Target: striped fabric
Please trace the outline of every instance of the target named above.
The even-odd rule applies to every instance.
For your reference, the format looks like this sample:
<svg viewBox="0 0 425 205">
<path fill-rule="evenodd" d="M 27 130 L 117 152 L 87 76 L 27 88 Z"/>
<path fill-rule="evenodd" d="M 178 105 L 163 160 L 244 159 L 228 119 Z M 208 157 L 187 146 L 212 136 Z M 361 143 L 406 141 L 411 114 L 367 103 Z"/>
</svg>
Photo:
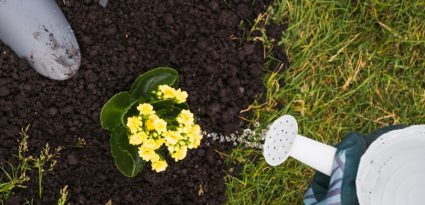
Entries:
<svg viewBox="0 0 425 205">
<path fill-rule="evenodd" d="M 341 205 L 341 189 L 346 159 L 346 152 L 344 151 L 340 151 L 342 152 L 337 153 L 333 165 L 333 170 L 331 174 L 331 177 L 328 191 L 324 200 L 320 201 L 317 201 L 316 197 L 311 186 L 310 186 L 304 196 L 304 201 L 305 205 Z"/>
</svg>

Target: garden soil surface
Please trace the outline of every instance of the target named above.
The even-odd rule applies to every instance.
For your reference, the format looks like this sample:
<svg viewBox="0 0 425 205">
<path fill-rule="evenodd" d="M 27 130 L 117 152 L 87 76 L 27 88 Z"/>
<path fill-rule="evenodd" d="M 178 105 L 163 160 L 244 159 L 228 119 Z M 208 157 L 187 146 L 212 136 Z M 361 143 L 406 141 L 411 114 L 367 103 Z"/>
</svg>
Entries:
<svg viewBox="0 0 425 205">
<path fill-rule="evenodd" d="M 150 69 L 161 66 L 171 66 L 180 72 L 180 87 L 189 93 L 189 104 L 203 130 L 229 133 L 241 128 L 240 111 L 248 107 L 264 89 L 261 77 L 263 72 L 264 54 L 262 44 L 245 42 L 243 25 L 248 25 L 265 9 L 267 2 L 246 0 L 177 0 L 126 0 L 110 0 L 105 10 L 93 0 L 76 1 L 62 0 L 58 2 L 73 28 L 79 42 L 82 55 L 82 64 L 77 75 L 66 81 L 53 81 L 39 75 L 23 59 L 19 59 L 10 49 L 0 43 L 0 162 L 11 161 L 16 153 L 20 129 L 30 124 L 29 154 L 37 155 L 47 142 L 52 147 L 63 147 L 54 171 L 43 177 L 43 200 L 37 198 L 38 188 L 35 169 L 30 172 L 31 181 L 27 183 L 27 189 L 16 189 L 15 193 L 5 204 L 21 204 L 34 198 L 34 204 L 56 204 L 60 189 L 67 185 L 71 204 L 105 204 L 110 201 L 114 204 L 222 204 L 226 201 L 224 177 L 229 170 L 219 152 L 229 152 L 231 145 L 224 145 L 204 140 L 200 149 L 190 151 L 186 159 L 178 163 L 170 162 L 167 170 L 158 174 L 152 172 L 148 166 L 135 178 L 126 178 L 115 167 L 109 148 L 108 133 L 99 126 L 99 113 L 104 103 L 117 92 L 127 90 L 137 76 Z"/>
</svg>

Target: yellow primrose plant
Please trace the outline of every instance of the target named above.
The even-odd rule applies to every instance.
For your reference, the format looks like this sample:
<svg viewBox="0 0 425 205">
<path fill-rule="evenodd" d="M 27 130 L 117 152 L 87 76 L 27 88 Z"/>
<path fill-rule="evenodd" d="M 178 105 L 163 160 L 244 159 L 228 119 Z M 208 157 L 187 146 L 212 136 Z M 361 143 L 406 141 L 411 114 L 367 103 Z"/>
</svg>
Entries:
<svg viewBox="0 0 425 205">
<path fill-rule="evenodd" d="M 111 151 L 117 167 L 125 176 L 132 177 L 136 176 L 142 169 L 146 163 L 149 163 L 153 171 L 160 172 L 166 170 L 168 164 L 165 158 L 167 154 L 177 162 L 185 158 L 187 154 L 188 150 L 198 148 L 202 139 L 201 128 L 196 122 L 193 113 L 191 113 L 186 102 L 188 97 L 188 93 L 178 88 L 178 73 L 174 69 L 166 67 L 160 67 L 147 72 L 139 76 L 132 85 L 129 91 L 120 92 L 112 97 L 103 107 L 100 116 L 101 126 L 110 132 L 110 143 Z"/>
</svg>

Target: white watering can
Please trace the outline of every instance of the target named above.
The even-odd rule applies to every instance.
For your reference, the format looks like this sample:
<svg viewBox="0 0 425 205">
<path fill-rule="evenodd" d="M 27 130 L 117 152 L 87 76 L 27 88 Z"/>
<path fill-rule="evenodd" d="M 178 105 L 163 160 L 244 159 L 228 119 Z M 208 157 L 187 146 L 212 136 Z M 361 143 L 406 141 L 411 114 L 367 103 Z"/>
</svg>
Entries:
<svg viewBox="0 0 425 205">
<path fill-rule="evenodd" d="M 18 56 L 27 60 L 34 69 L 42 75 L 55 80 L 65 80 L 70 78 L 77 73 L 81 60 L 81 56 L 79 46 L 72 30 L 62 12 L 54 0 L 0 0 L 0 39 L 3 43 L 11 48 Z"/>
<path fill-rule="evenodd" d="M 361 205 L 416 205 L 423 204 L 425 200 L 425 125 L 417 125 L 388 132 L 382 135 L 372 143 L 362 157 L 359 166 L 356 181 L 357 196 Z M 266 135 L 265 143 L 263 149 L 263 154 L 267 163 L 273 166 L 276 166 L 282 163 L 290 156 L 329 176 L 331 174 L 336 148 L 313 140 L 298 134 L 298 126 L 294 117 L 286 115 L 274 121 Z"/>
</svg>

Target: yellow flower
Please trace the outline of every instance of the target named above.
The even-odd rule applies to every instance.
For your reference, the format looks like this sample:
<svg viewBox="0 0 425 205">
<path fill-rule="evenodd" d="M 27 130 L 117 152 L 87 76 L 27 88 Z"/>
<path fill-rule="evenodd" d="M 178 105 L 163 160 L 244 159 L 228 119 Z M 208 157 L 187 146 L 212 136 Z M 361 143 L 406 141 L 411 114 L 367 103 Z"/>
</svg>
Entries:
<svg viewBox="0 0 425 205">
<path fill-rule="evenodd" d="M 150 115 L 148 120 L 147 120 L 145 124 L 147 129 L 148 130 L 150 131 L 155 129 L 155 122 L 158 117 L 157 115 L 153 114 L 151 115 Z"/>
<path fill-rule="evenodd" d="M 181 124 L 186 125 L 190 125 L 194 123 L 194 117 L 193 113 L 192 113 L 188 110 L 182 110 L 177 118 L 177 121 Z"/>
<path fill-rule="evenodd" d="M 167 131 L 167 124 L 165 120 L 164 122 L 164 120 L 160 118 L 156 118 L 154 121 L 154 124 L 153 125 L 155 130 L 159 133 L 161 133 Z"/>
<path fill-rule="evenodd" d="M 180 127 L 177 128 L 177 131 L 180 133 L 185 134 L 183 133 L 188 133 L 188 127 L 184 126 L 186 125 L 180 124 Z"/>
<path fill-rule="evenodd" d="M 201 141 L 203 137 L 201 131 L 201 129 L 199 125 L 195 124 L 195 125 L 189 127 L 188 137 L 189 139 L 189 143 L 188 147 L 191 149 L 196 148 L 199 146 Z"/>
<path fill-rule="evenodd" d="M 144 160 L 146 161 L 150 161 L 151 159 L 155 157 L 156 154 L 154 150 L 152 149 L 147 148 L 143 146 L 142 146 L 140 147 L 139 148 L 139 152 L 138 152 L 140 157 Z"/>
<path fill-rule="evenodd" d="M 165 139 L 168 144 L 175 145 L 181 137 L 179 133 L 175 131 L 167 131 L 164 135 Z"/>
<path fill-rule="evenodd" d="M 169 145 L 168 147 L 167 145 L 167 148 L 170 153 L 173 153 L 174 151 L 174 146 L 173 145 Z"/>
<path fill-rule="evenodd" d="M 160 84 L 159 89 L 163 95 L 164 100 L 165 99 L 168 99 L 175 98 L 176 94 L 176 90 L 173 88 L 167 85 L 161 85 Z"/>
<path fill-rule="evenodd" d="M 185 91 L 181 91 L 179 88 L 176 93 L 175 98 L 177 102 L 178 103 L 182 103 L 186 102 L 188 95 L 189 94 Z"/>
<path fill-rule="evenodd" d="M 181 146 L 177 149 L 175 149 L 175 153 L 172 154 L 172 156 L 175 160 L 176 162 L 185 158 L 187 154 L 187 146 Z"/>
<path fill-rule="evenodd" d="M 184 140 L 187 140 L 188 139 L 188 135 L 183 133 L 180 135 L 180 140 L 184 142 Z"/>
<path fill-rule="evenodd" d="M 145 141 L 142 146 L 143 147 L 147 149 L 150 149 L 155 150 L 156 146 L 156 141 L 152 139 L 149 139 Z"/>
<path fill-rule="evenodd" d="M 137 106 L 137 110 L 139 111 L 141 115 L 150 115 L 155 113 L 154 109 L 153 111 L 153 107 L 152 105 L 147 103 L 142 103 L 144 104 L 141 104 Z"/>
<path fill-rule="evenodd" d="M 186 101 L 188 97 L 188 93 L 185 91 L 180 90 L 182 89 L 177 89 L 177 90 L 167 85 L 160 85 L 159 88 L 159 93 L 156 94 L 158 98 L 163 99 L 175 99 L 176 102 L 180 104 L 186 102 Z"/>
<path fill-rule="evenodd" d="M 165 139 L 161 138 L 161 139 L 156 140 L 156 143 L 155 150 L 160 148 L 165 142 Z"/>
<path fill-rule="evenodd" d="M 138 132 L 141 128 L 142 124 L 143 125 L 141 117 L 135 116 L 131 117 L 130 116 L 127 120 L 127 126 L 132 134 L 134 134 Z"/>
<path fill-rule="evenodd" d="M 202 136 L 192 135 L 190 140 L 189 140 L 190 142 L 188 146 L 189 149 L 193 149 L 199 147 L 202 137 Z"/>
<path fill-rule="evenodd" d="M 133 145 L 138 145 L 142 143 L 147 140 L 148 135 L 147 137 L 146 133 L 142 132 L 141 132 L 134 134 L 130 136 L 129 143 Z"/>
<path fill-rule="evenodd" d="M 160 172 L 165 170 L 167 168 L 168 164 L 167 165 L 166 161 L 162 160 L 158 160 L 160 161 L 153 162 L 151 166 L 152 166 L 152 170 L 157 171 L 155 172 Z"/>
<path fill-rule="evenodd" d="M 193 124 L 195 125 L 192 125 L 188 127 L 188 133 L 191 134 L 196 134 L 200 135 L 201 133 L 201 129 L 199 125 L 197 124 Z"/>
<path fill-rule="evenodd" d="M 153 154 L 150 160 L 152 163 L 156 162 L 160 160 L 160 156 L 159 155 L 155 153 L 154 156 Z"/>
</svg>

